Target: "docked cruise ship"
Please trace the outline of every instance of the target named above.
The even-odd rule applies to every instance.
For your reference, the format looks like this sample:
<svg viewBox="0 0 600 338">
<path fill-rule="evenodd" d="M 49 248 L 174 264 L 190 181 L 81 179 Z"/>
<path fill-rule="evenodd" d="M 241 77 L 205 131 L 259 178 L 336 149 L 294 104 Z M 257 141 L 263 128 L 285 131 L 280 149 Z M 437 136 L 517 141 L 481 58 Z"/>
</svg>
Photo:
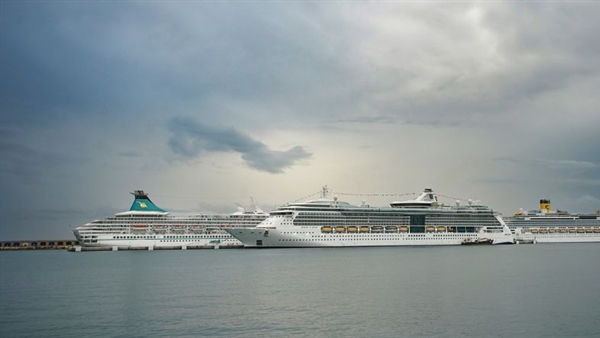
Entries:
<svg viewBox="0 0 600 338">
<path fill-rule="evenodd" d="M 459 245 L 465 241 L 492 240 L 494 244 L 513 244 L 513 235 L 498 213 L 486 206 L 471 202 L 465 205 L 445 205 L 438 202 L 438 197 L 431 189 L 427 189 L 414 200 L 394 202 L 388 207 L 372 207 L 365 205 L 357 206 L 328 197 L 328 189 L 324 187 L 321 198 L 305 202 L 292 203 L 270 212 L 271 216 L 253 228 L 230 228 L 224 229 L 238 239 L 247 247 L 311 247 L 382 246 L 433 245 Z"/>
<path fill-rule="evenodd" d="M 239 246 L 243 244 L 222 229 L 228 227 L 253 227 L 267 218 L 268 214 L 255 207 L 253 212 L 246 212 L 241 208 L 236 212 L 230 215 L 209 215 L 203 214 L 184 216 L 175 216 L 154 204 L 143 190 L 137 190 L 132 193 L 134 197 L 134 201 L 129 211 L 118 213 L 111 217 L 90 222 L 73 230 L 76 238 L 83 247 L 92 247 L 135 248 L 181 248 L 209 246 Z"/>
<path fill-rule="evenodd" d="M 595 214 L 575 214 L 559 210 L 553 211 L 550 200 L 546 199 L 540 199 L 540 210 L 524 211 L 519 211 L 512 217 L 505 218 L 506 223 L 514 233 L 516 242 L 551 243 L 582 242 L 600 242 L 600 211 Z"/>
</svg>

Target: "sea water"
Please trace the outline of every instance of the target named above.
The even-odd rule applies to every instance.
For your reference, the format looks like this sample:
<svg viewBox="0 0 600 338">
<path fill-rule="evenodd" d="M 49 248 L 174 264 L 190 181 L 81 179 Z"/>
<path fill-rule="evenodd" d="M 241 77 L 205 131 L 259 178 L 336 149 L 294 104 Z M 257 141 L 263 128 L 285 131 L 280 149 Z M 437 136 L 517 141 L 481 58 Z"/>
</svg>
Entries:
<svg viewBox="0 0 600 338">
<path fill-rule="evenodd" d="M 382 337 L 600 337 L 600 243 L 497 246 L 390 247 L 380 248 L 231 249 L 221 250 L 84 252 L 48 251 L 0 252 L 0 337 Z"/>
</svg>

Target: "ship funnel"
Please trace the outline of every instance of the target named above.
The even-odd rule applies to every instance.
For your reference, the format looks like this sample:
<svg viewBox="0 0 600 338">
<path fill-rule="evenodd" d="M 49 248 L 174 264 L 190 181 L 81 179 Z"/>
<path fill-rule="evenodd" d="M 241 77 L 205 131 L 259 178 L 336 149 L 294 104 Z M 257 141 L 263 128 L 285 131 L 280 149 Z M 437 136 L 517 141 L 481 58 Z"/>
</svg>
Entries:
<svg viewBox="0 0 600 338">
<path fill-rule="evenodd" d="M 166 212 L 166 211 L 157 206 L 149 199 L 148 194 L 141 190 L 136 190 L 131 193 L 135 198 L 133 203 L 131 207 L 130 206 L 130 211 L 149 211 Z"/>
<path fill-rule="evenodd" d="M 541 199 L 540 202 L 540 209 L 542 213 L 548 213 L 552 211 L 551 207 L 551 203 L 549 199 Z"/>
</svg>

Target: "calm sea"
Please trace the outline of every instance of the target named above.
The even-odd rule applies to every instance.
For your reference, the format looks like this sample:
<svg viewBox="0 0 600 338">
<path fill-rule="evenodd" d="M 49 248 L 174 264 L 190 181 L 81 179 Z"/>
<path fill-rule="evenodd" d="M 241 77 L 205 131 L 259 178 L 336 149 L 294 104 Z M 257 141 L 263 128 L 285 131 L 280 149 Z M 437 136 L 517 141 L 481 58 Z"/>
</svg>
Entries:
<svg viewBox="0 0 600 338">
<path fill-rule="evenodd" d="M 593 243 L 499 246 L 477 246 L 299 249 L 226 249 L 216 250 L 95 252 L 31 251 L 0 253 L 0 337 L 289 337 L 600 337 L 600 244 Z"/>
</svg>

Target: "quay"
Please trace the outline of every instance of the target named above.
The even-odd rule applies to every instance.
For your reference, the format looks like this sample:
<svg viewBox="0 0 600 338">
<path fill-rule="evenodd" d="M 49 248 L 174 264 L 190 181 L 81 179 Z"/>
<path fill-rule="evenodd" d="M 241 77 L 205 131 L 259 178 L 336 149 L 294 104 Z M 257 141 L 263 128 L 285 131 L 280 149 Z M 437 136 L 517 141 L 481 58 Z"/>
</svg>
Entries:
<svg viewBox="0 0 600 338">
<path fill-rule="evenodd" d="M 171 250 L 191 250 L 214 249 L 242 249 L 244 245 L 222 245 L 217 244 L 213 245 L 184 246 L 170 246 L 152 247 L 154 246 L 143 247 L 117 246 L 89 247 L 78 245 L 73 246 L 68 248 L 68 251 L 73 252 L 83 252 L 106 251 L 126 251 L 130 250 L 139 251 Z"/>
<path fill-rule="evenodd" d="M 15 250 L 66 250 L 80 244 L 75 240 L 15 240 L 13 241 L 0 241 L 0 250 L 4 251 Z"/>
<path fill-rule="evenodd" d="M 67 250 L 73 252 L 107 251 L 113 251 L 144 250 L 150 251 L 157 250 L 189 250 L 212 249 L 242 249 L 244 245 L 234 245 L 230 244 L 224 245 L 215 244 L 192 246 L 183 246 L 139 247 L 122 246 L 88 247 L 81 246 L 77 240 L 14 240 L 12 241 L 0 241 L 0 251 L 6 251 L 29 250 Z"/>
</svg>

